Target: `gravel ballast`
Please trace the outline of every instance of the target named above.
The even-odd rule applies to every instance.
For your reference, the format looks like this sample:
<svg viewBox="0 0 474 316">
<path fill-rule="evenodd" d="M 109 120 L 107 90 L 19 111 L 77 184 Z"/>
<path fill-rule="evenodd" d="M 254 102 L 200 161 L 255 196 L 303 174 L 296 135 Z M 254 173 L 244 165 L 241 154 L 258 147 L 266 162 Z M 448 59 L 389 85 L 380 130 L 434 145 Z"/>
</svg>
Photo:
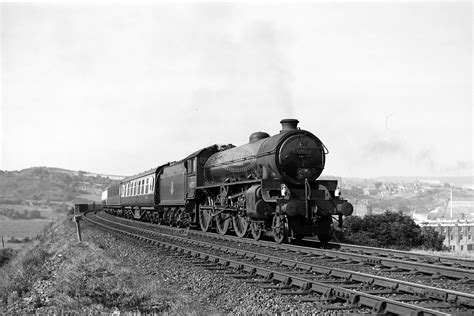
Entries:
<svg viewBox="0 0 474 316">
<path fill-rule="evenodd" d="M 313 304 L 301 302 L 297 296 L 280 295 L 274 290 L 262 288 L 257 285 L 247 283 L 242 280 L 236 279 L 191 263 L 189 259 L 182 259 L 170 256 L 155 246 L 146 246 L 132 239 L 120 237 L 114 234 L 104 232 L 97 228 L 88 226 L 85 231 L 85 235 L 89 232 L 94 235 L 99 235 L 95 242 L 106 249 L 109 254 L 120 259 L 126 265 L 134 266 L 142 273 L 148 274 L 155 282 L 172 289 L 186 298 L 187 303 L 193 306 L 193 311 L 199 314 L 204 314 L 208 312 L 238 314 L 272 314 L 280 312 L 293 313 L 307 313 L 324 312 L 321 308 Z M 325 311 L 329 314 L 334 314 L 334 312 Z"/>
</svg>

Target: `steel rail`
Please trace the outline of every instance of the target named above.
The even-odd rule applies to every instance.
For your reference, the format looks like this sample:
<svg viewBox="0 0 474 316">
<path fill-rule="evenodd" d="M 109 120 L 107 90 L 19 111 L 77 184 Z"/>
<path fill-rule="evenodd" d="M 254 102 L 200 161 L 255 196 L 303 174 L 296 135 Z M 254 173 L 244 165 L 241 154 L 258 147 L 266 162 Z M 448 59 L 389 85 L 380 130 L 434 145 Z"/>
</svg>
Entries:
<svg viewBox="0 0 474 316">
<path fill-rule="evenodd" d="M 307 273 L 317 273 L 366 283 L 371 280 L 372 285 L 387 287 L 400 291 L 425 296 L 433 299 L 456 303 L 474 307 L 474 296 L 468 294 L 452 291 L 448 291 L 406 282 L 339 269 L 330 268 L 288 259 L 283 259 L 276 257 L 253 252 L 245 251 L 233 248 L 176 236 L 165 236 L 171 239 L 235 255 L 241 255 L 251 259 L 256 259 L 289 267 L 303 270 Z M 250 268 L 261 276 L 268 277 L 271 273 L 274 280 L 297 286 L 305 290 L 311 290 L 322 294 L 329 293 L 352 303 L 358 303 L 378 311 L 383 307 L 383 311 L 403 314 L 414 311 L 423 313 L 445 315 L 446 313 L 423 307 L 409 304 L 355 290 L 351 290 L 340 286 L 330 285 L 289 273 L 276 271 L 250 264 L 241 262 L 208 253 L 204 253 L 208 258 L 212 258 L 220 263 L 224 262 L 232 267 L 240 267 L 240 270 L 247 271 L 243 266 Z M 98 219 L 119 226 L 124 226 L 128 229 L 133 229 L 148 235 L 163 235 L 162 233 L 141 228 L 134 227 L 100 218 Z M 94 222 L 98 225 L 134 236 L 139 239 L 163 243 L 159 241 L 106 225 Z M 172 245 L 174 247 L 191 251 L 187 248 Z M 203 251 L 197 251 L 200 255 L 202 255 Z"/>
</svg>

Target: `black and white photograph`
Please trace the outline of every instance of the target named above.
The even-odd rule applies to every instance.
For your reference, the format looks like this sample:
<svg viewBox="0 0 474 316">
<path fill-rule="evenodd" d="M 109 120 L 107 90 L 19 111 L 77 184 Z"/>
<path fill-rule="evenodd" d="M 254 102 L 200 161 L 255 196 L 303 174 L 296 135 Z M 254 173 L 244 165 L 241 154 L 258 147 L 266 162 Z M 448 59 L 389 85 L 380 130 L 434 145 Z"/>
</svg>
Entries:
<svg viewBox="0 0 474 316">
<path fill-rule="evenodd" d="M 474 315 L 474 254 L 473 1 L 235 1 L 66 1 L 0 1 L 0 314 L 219 315 Z"/>
</svg>

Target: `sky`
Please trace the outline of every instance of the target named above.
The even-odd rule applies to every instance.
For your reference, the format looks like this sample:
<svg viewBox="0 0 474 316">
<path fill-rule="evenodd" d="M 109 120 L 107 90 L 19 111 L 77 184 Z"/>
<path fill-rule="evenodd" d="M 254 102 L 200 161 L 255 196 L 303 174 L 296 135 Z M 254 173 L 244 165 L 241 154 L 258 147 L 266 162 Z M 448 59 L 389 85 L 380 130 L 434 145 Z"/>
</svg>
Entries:
<svg viewBox="0 0 474 316">
<path fill-rule="evenodd" d="M 320 138 L 329 150 L 324 174 L 347 177 L 408 176 L 473 176 L 472 46 L 473 8 L 471 2 L 370 2 L 268 3 L 204 2 L 117 4 L 1 3 L 0 170 L 16 170 L 36 166 L 47 166 L 117 175 L 131 175 L 167 162 L 181 159 L 199 149 L 215 143 L 241 145 L 247 143 L 251 132 L 264 131 L 272 135 L 281 131 L 280 119 L 298 118 L 300 128 L 310 131 Z"/>
</svg>

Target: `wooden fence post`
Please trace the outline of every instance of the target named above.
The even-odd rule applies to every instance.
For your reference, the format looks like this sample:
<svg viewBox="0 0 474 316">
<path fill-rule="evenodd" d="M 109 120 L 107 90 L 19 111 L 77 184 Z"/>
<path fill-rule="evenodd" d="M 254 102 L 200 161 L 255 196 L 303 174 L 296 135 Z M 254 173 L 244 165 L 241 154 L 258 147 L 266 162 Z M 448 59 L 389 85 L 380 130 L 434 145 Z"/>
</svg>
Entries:
<svg viewBox="0 0 474 316">
<path fill-rule="evenodd" d="M 81 242 L 82 240 L 80 225 L 80 222 L 82 218 L 82 215 L 75 215 L 74 218 L 75 223 L 76 221 L 76 225 L 77 231 L 78 241 Z"/>
</svg>

